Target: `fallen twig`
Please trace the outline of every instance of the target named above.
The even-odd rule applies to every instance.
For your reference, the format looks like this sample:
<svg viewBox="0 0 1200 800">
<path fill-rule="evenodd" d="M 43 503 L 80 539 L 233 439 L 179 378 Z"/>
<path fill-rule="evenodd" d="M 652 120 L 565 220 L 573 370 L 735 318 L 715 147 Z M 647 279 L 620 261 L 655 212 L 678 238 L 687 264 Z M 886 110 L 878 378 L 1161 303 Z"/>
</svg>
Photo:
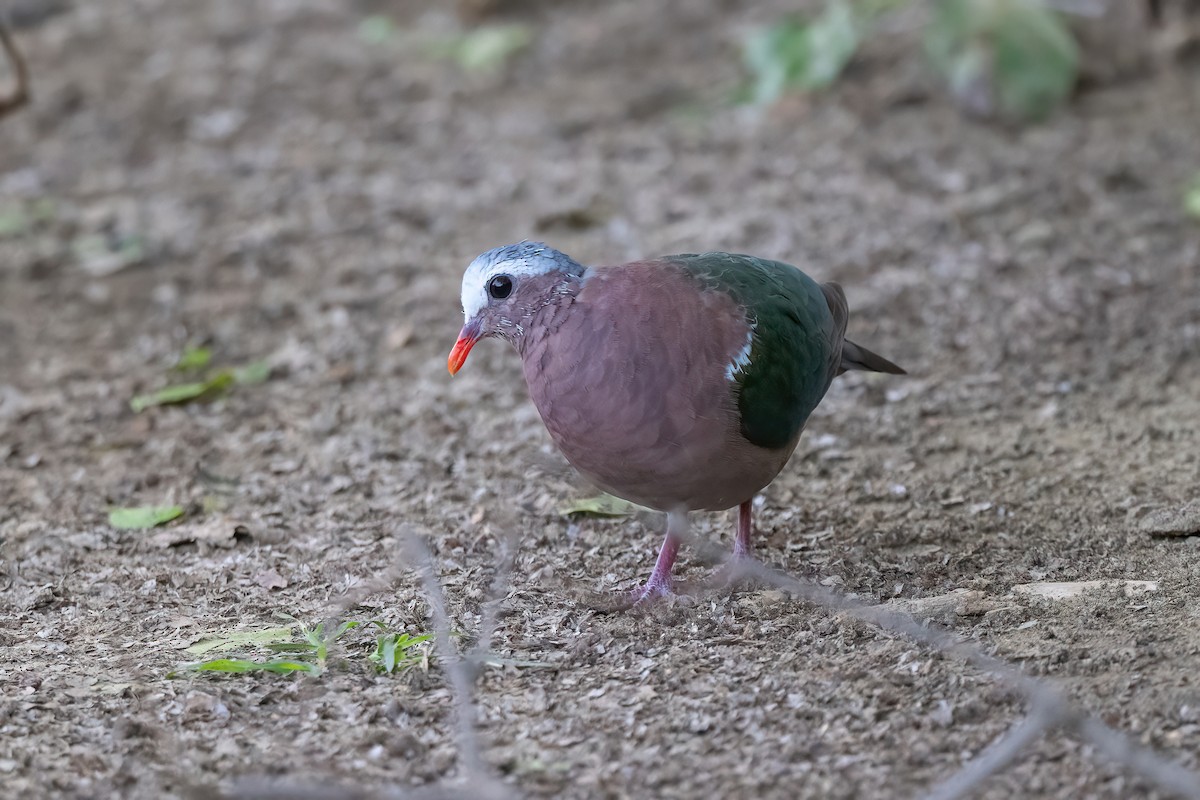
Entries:
<svg viewBox="0 0 1200 800">
<path fill-rule="evenodd" d="M 1061 723 L 1063 709 L 1056 706 L 1050 706 L 1034 710 L 992 745 L 966 764 L 957 772 L 930 790 L 925 796 L 925 800 L 960 800 L 970 795 L 992 776 L 1017 759 L 1027 747 L 1045 735 L 1049 729 Z"/>
<path fill-rule="evenodd" d="M 947 778 L 921 795 L 928 800 L 959 800 L 979 791 L 987 780 L 1016 761 L 1034 742 L 1055 730 L 1063 731 L 1092 746 L 1098 754 L 1175 796 L 1200 800 L 1200 776 L 1146 747 L 1087 713 L 1051 682 L 1035 678 L 1017 666 L 984 652 L 981 648 L 944 627 L 921 622 L 907 613 L 840 594 L 816 583 L 797 578 L 753 560 L 743 560 L 733 566 L 733 579 L 751 578 L 773 586 L 836 613 L 842 613 L 955 658 L 989 674 L 1025 698 L 1028 713 L 1019 723 Z M 432 613 L 439 661 L 447 675 L 453 694 L 462 774 L 457 782 L 413 789 L 393 787 L 375 791 L 359 791 L 354 789 L 301 787 L 330 796 L 356 800 L 420 800 L 471 796 L 470 800 L 508 799 L 519 795 L 492 774 L 484 760 L 476 726 L 475 679 L 480 664 L 485 663 L 517 550 L 517 538 L 514 532 L 503 543 L 489 594 L 483 603 L 478 637 L 468 653 L 459 656 L 451 640 L 452 624 L 430 550 L 418 532 L 405 528 L 407 564 L 417 566 Z M 234 793 L 221 796 L 243 800 L 281 796 L 297 786 L 242 782 Z M 688 542 L 703 553 L 718 552 L 716 546 L 690 536 Z"/>
<path fill-rule="evenodd" d="M 478 640 L 470 653 L 462 656 L 457 654 L 451 640 L 452 627 L 441 586 L 435 574 L 432 554 L 421 536 L 408 529 L 407 547 L 421 577 L 427 600 L 432 612 L 438 657 L 447 675 L 451 687 L 455 708 L 459 757 L 465 782 L 472 790 L 473 797 L 499 800 L 514 797 L 511 790 L 491 775 L 484 761 L 476 727 L 476 706 L 474 700 L 474 683 L 478 664 L 486 655 L 495 627 L 498 610 L 515 555 L 514 536 L 510 536 L 510 542 L 501 555 L 492 587 L 492 595 L 485 602 Z"/>
<path fill-rule="evenodd" d="M 793 577 L 748 558 L 737 565 L 735 579 L 739 576 L 757 579 L 831 610 L 841 612 L 890 632 L 898 634 L 967 663 L 989 674 L 1025 696 L 1029 708 L 1034 710 L 1027 719 L 927 796 L 940 799 L 961 797 L 978 789 L 987 778 L 1017 757 L 1022 750 L 1039 736 L 1056 728 L 1066 730 L 1104 754 L 1108 760 L 1145 779 L 1176 796 L 1200 800 L 1200 775 L 1138 744 L 1125 734 L 1108 726 L 1071 702 L 1068 696 L 1048 681 L 1036 679 L 1016 666 L 991 655 L 951 631 L 932 624 L 923 625 L 909 615 L 842 595 L 816 583 Z M 693 537 L 692 542 L 704 550 L 713 547 Z"/>
</svg>

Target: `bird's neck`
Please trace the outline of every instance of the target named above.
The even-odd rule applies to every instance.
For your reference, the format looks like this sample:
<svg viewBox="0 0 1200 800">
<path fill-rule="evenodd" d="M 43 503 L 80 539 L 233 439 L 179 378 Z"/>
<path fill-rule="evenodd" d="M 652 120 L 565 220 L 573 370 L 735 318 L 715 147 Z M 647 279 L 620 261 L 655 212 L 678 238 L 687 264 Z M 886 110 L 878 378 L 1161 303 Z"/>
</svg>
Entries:
<svg viewBox="0 0 1200 800">
<path fill-rule="evenodd" d="M 582 279 L 577 275 L 563 275 L 557 283 L 547 291 L 540 294 L 538 303 L 530 308 L 523 317 L 519 326 L 519 335 L 512 340 L 514 345 L 523 358 L 534 347 L 553 334 L 562 324 L 581 287 Z"/>
</svg>

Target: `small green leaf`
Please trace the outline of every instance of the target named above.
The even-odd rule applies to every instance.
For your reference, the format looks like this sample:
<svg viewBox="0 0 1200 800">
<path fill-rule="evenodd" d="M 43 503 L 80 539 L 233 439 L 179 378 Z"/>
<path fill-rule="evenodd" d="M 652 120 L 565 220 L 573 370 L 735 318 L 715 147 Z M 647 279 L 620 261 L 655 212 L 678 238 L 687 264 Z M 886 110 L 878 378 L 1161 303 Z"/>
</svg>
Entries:
<svg viewBox="0 0 1200 800">
<path fill-rule="evenodd" d="M 382 656 L 381 665 L 384 671 L 389 674 L 394 671 L 396 664 L 396 637 L 386 636 L 381 640 L 382 652 Z"/>
<path fill-rule="evenodd" d="M 150 407 L 168 404 L 176 404 L 199 398 L 209 391 L 209 386 L 207 382 L 191 382 L 191 383 L 172 385 L 149 394 L 135 396 L 130 403 L 132 410 L 136 413 Z"/>
<path fill-rule="evenodd" d="M 212 357 L 212 352 L 210 348 L 199 346 L 188 346 L 183 351 L 173 369 L 181 371 L 198 371 L 208 366 Z"/>
<path fill-rule="evenodd" d="M 49 197 L 42 197 L 35 201 L 30 212 L 31 218 L 36 222 L 47 222 L 55 219 L 58 215 L 58 209 L 55 200 Z"/>
<path fill-rule="evenodd" d="M 221 369 L 203 380 L 198 380 L 183 384 L 175 384 L 145 395 L 139 395 L 130 400 L 130 407 L 135 414 L 158 405 L 172 405 L 213 398 L 222 395 L 234 386 L 249 386 L 262 383 L 271 376 L 271 366 L 264 361 L 253 361 L 245 366 L 232 369 Z"/>
<path fill-rule="evenodd" d="M 570 516 L 578 514 L 605 517 L 621 517 L 633 514 L 642 509 L 642 507 L 609 494 L 602 494 L 594 497 L 575 500 L 560 506 L 559 513 L 563 516 Z"/>
<path fill-rule="evenodd" d="M 279 674 L 290 674 L 298 672 L 309 674 L 319 674 L 320 670 L 316 665 L 306 662 L 283 659 L 274 659 L 263 662 L 238 659 L 217 659 L 206 661 L 186 664 L 181 667 L 182 671 L 199 672 L 246 673 L 259 672 L 267 672 Z"/>
<path fill-rule="evenodd" d="M 533 32 L 528 26 L 517 24 L 478 27 L 461 35 L 434 43 L 431 49 L 435 55 L 452 59 L 464 70 L 470 72 L 494 72 L 504 66 L 510 58 L 528 46 L 533 40 Z"/>
<path fill-rule="evenodd" d="M 28 229 L 30 222 L 22 206 L 14 206 L 0 210 L 0 238 L 14 237 L 23 233 Z"/>
<path fill-rule="evenodd" d="M 347 620 L 340 623 L 334 634 L 334 640 L 338 639 L 348 631 L 358 627 L 363 623 L 353 620 Z"/>
<path fill-rule="evenodd" d="M 149 407 L 184 403 L 195 400 L 208 399 L 224 392 L 238 382 L 235 372 L 228 368 L 215 373 L 204 381 L 172 385 L 149 394 L 136 396 L 130 402 L 131 409 L 137 414 Z"/>
<path fill-rule="evenodd" d="M 111 509 L 109 513 L 109 523 L 112 527 L 120 529 L 149 529 L 183 516 L 184 511 L 183 507 L 176 505 L 170 506 L 153 506 L 118 508 Z"/>
<path fill-rule="evenodd" d="M 1193 178 L 1185 192 L 1184 197 L 1184 209 L 1186 213 L 1196 219 L 1200 220 L 1200 172 Z"/>
<path fill-rule="evenodd" d="M 425 661 L 427 655 L 422 651 L 413 651 L 417 646 L 431 640 L 431 635 L 410 636 L 406 634 L 387 633 L 378 637 L 376 649 L 369 657 L 381 673 L 392 674 L 398 670 L 406 670 Z"/>
<path fill-rule="evenodd" d="M 358 26 L 358 37 L 370 45 L 381 45 L 392 41 L 396 36 L 396 28 L 391 19 L 383 15 L 371 15 L 361 20 Z"/>
<path fill-rule="evenodd" d="M 300 642 L 295 640 L 294 626 L 254 631 L 233 632 L 207 637 L 187 648 L 189 655 L 200 656 L 213 651 L 252 646 L 264 648 L 273 655 L 265 661 L 231 658 L 221 658 L 181 665 L 170 677 L 174 677 L 181 672 L 211 671 L 237 673 L 252 672 L 271 672 L 282 673 L 303 672 L 315 675 L 323 673 L 329 643 L 357 627 L 372 624 L 385 633 L 377 638 L 375 651 L 368 656 L 379 670 L 390 673 L 404 670 L 429 661 L 425 649 L 413 649 L 433 638 L 429 635 L 414 636 L 388 633 L 385 624 L 377 620 L 367 622 L 348 620 L 337 625 L 330 636 L 326 636 L 327 622 L 321 622 L 311 627 L 298 622 Z M 289 614 L 279 614 L 284 618 L 294 620 Z"/>
<path fill-rule="evenodd" d="M 307 646 L 320 664 L 325 662 L 327 655 L 327 644 L 324 632 L 324 623 L 322 622 L 311 628 L 302 624 L 301 627 L 301 635 Z"/>
<path fill-rule="evenodd" d="M 324 621 L 312 627 L 301 624 L 301 635 L 307 643 L 303 646 L 310 648 L 320 664 L 327 659 L 329 644 L 338 640 L 348 631 L 357 627 L 362 623 L 352 620 L 348 620 L 340 623 L 331 635 L 327 635 Z"/>
<path fill-rule="evenodd" d="M 272 369 L 267 361 L 256 361 L 233 370 L 233 375 L 235 383 L 239 385 L 253 385 L 262 383 L 268 380 Z"/>
<path fill-rule="evenodd" d="M 32 228 L 39 224 L 53 220 L 57 214 L 55 202 L 49 198 L 40 198 L 32 203 L 25 202 L 17 203 L 0 208 L 0 239 L 18 236 L 26 233 Z"/>
<path fill-rule="evenodd" d="M 854 12 L 849 2 L 835 0 L 828 4 L 823 12 L 813 21 L 808 32 L 809 49 L 807 62 L 799 76 L 798 85 L 806 89 L 817 89 L 829 86 L 838 78 L 859 47 L 859 34 Z"/>
<path fill-rule="evenodd" d="M 206 637 L 189 646 L 186 650 L 189 655 L 198 656 L 216 650 L 224 650 L 251 645 L 256 646 L 268 646 L 290 639 L 292 635 L 292 627 L 280 627 L 261 630 L 232 632 Z"/>
</svg>

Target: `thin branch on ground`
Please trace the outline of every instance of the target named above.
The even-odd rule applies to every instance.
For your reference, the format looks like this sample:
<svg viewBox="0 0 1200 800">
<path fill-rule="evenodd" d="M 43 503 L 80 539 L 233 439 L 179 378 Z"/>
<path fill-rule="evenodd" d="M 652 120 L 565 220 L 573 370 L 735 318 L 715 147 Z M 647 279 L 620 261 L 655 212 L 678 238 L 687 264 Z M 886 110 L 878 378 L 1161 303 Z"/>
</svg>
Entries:
<svg viewBox="0 0 1200 800">
<path fill-rule="evenodd" d="M 465 660 L 456 653 L 452 640 L 452 625 L 446 605 L 444 593 L 435 573 L 432 554 L 423 538 L 409 529 L 405 546 L 420 576 L 433 621 L 436 651 L 450 683 L 454 700 L 459 756 L 465 777 L 469 779 L 484 773 L 482 755 L 475 728 L 475 708 L 472 700 L 473 694 L 469 671 L 461 667 Z"/>
<path fill-rule="evenodd" d="M 1200 798 L 1200 775 L 1162 757 L 1152 750 L 1139 745 L 1127 736 L 1093 717 L 1082 717 L 1075 720 L 1073 727 L 1080 738 L 1093 746 L 1110 760 L 1123 765 L 1130 771 L 1148 779 L 1163 789 L 1185 798 Z"/>
<path fill-rule="evenodd" d="M 399 529 L 403 547 L 387 570 L 349 592 L 326 622 L 327 631 L 334 631 L 351 609 L 372 593 L 388 589 L 406 571 L 415 567 L 431 610 L 437 656 L 450 684 L 454 706 L 457 746 L 463 774 L 456 784 L 408 788 L 392 787 L 371 790 L 335 785 L 305 784 L 254 777 L 239 780 L 232 791 L 213 795 L 224 800 L 271 800 L 284 797 L 327 797 L 342 800 L 508 800 L 517 796 L 512 789 L 493 776 L 484 761 L 476 727 L 475 681 L 479 667 L 486 663 L 518 549 L 519 537 L 516 526 L 508 526 L 509 532 L 501 541 L 495 574 L 481 609 L 481 620 L 476 642 L 468 654 L 458 655 L 452 641 L 453 627 L 447 608 L 444 593 L 435 573 L 433 557 L 423 537 L 405 524 Z"/>
<path fill-rule="evenodd" d="M 12 113 L 29 102 L 31 96 L 29 71 L 23 56 L 17 46 L 11 30 L 4 19 L 0 18 L 0 45 L 12 67 L 16 83 L 11 95 L 4 97 L 0 97 L 0 118 Z"/>
<path fill-rule="evenodd" d="M 517 526 L 509 525 L 507 534 L 500 542 L 501 551 L 498 557 L 497 567 L 486 599 L 482 605 L 480 626 L 475 644 L 465 660 L 471 671 L 472 685 L 478 674 L 479 668 L 488 661 L 492 641 L 498 624 L 499 614 L 507 593 L 520 541 Z"/>
<path fill-rule="evenodd" d="M 749 578 L 779 588 L 827 610 L 863 621 L 973 666 L 1023 696 L 1030 712 L 1017 724 L 960 769 L 922 795 L 927 800 L 960 800 L 976 792 L 993 776 L 1017 761 L 1033 743 L 1055 729 L 1067 732 L 1130 772 L 1177 796 L 1200 800 L 1200 776 L 1143 746 L 1082 710 L 1051 682 L 1035 678 L 1016 666 L 988 653 L 949 629 L 921 622 L 909 614 L 847 596 L 813 582 L 797 578 L 753 560 L 743 560 L 734 567 L 733 581 Z M 478 637 L 468 653 L 459 656 L 452 642 L 452 624 L 428 544 L 418 533 L 406 526 L 402 528 L 408 565 L 416 565 L 432 615 L 438 656 L 451 686 L 457 729 L 456 739 L 463 773 L 461 782 L 411 789 L 392 788 L 373 792 L 331 787 L 324 796 L 378 800 L 418 800 L 464 797 L 469 793 L 472 800 L 508 799 L 519 795 L 491 774 L 484 760 L 476 726 L 475 681 L 480 664 L 486 663 L 518 548 L 516 525 L 502 543 L 488 597 L 483 602 Z M 236 794 L 222 796 L 245 800 L 281 796 L 293 786 L 241 784 Z M 716 546 L 690 535 L 688 542 L 707 556 L 720 551 Z M 388 574 L 393 575 L 405 569 L 398 564 Z M 307 790 L 322 792 L 309 784 Z"/>
<path fill-rule="evenodd" d="M 238 781 L 234 790 L 230 792 L 209 792 L 201 791 L 194 793 L 198 800 L 479 800 L 496 796 L 490 789 L 468 785 L 451 787 L 437 785 L 410 788 L 386 787 L 375 790 L 331 783 L 311 782 L 300 783 L 262 778 L 246 778 Z"/>
<path fill-rule="evenodd" d="M 1179 797 L 1200 800 L 1200 775 L 1138 744 L 1127 735 L 1110 727 L 1074 705 L 1066 694 L 1047 681 L 1036 679 L 1014 665 L 990 655 L 948 629 L 919 622 L 910 615 L 842 595 L 816 583 L 794 577 L 748 558 L 737 565 L 735 580 L 740 577 L 757 579 L 828 609 L 843 613 L 914 641 L 970 664 L 1024 695 L 1030 709 L 1052 709 L 1054 713 L 1034 713 L 1029 728 L 1018 727 L 1003 744 L 1005 749 L 998 754 L 986 752 L 965 767 L 970 779 L 953 798 L 974 791 L 1003 764 L 976 766 L 978 760 L 1005 757 L 1005 764 L 1036 736 L 1057 727 L 1070 732 L 1105 755 L 1112 762 Z M 714 549 L 710 543 L 690 537 L 691 543 L 705 552 Z"/>
<path fill-rule="evenodd" d="M 451 687 L 455 710 L 459 758 L 463 768 L 463 777 L 477 798 L 505 798 L 514 796 L 510 789 L 492 776 L 484 761 L 476 727 L 476 705 L 474 701 L 474 689 L 476 666 L 473 662 L 478 655 L 486 652 L 495 629 L 498 600 L 489 608 L 486 599 L 479 638 L 471 654 L 461 656 L 457 654 L 451 640 L 452 626 L 441 585 L 436 576 L 432 553 L 422 537 L 406 526 L 406 548 L 411 554 L 411 561 L 417 566 L 431 611 L 438 655 Z M 511 546 L 501 556 L 492 592 L 504 590 L 516 548 Z"/>
<path fill-rule="evenodd" d="M 1017 759 L 1025 749 L 1063 721 L 1062 709 L 1055 706 L 1049 706 L 1031 712 L 992 745 L 966 764 L 957 772 L 925 794 L 925 800 L 960 800 L 975 792 L 985 781 Z"/>
<path fill-rule="evenodd" d="M 373 800 L 375 795 L 356 788 L 317 783 L 300 784 L 262 778 L 245 778 L 238 781 L 234 790 L 230 792 L 198 792 L 201 798 L 215 800 Z"/>
</svg>

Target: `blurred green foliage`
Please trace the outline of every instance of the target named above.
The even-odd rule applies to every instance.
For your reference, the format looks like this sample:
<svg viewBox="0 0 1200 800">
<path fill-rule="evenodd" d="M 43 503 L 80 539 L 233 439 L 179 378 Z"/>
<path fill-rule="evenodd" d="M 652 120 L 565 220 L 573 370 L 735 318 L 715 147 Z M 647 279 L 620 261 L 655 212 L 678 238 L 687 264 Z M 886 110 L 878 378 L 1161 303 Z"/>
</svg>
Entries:
<svg viewBox="0 0 1200 800">
<path fill-rule="evenodd" d="M 271 369 L 266 361 L 255 361 L 240 367 L 227 367 L 211 371 L 204 379 L 169 385 L 153 392 L 136 396 L 130 400 L 130 406 L 134 413 L 140 413 L 148 408 L 214 399 L 223 395 L 236 386 L 249 386 L 262 383 L 269 380 Z M 179 357 L 175 369 L 184 372 L 191 372 L 203 369 L 211 360 L 211 351 L 206 348 L 188 347 Z"/>
<path fill-rule="evenodd" d="M 200 656 L 213 651 L 221 651 L 248 646 L 256 646 L 263 647 L 267 645 L 292 640 L 293 628 L 289 626 L 259 630 L 226 632 L 204 637 L 191 645 L 185 650 L 189 655 Z"/>
<path fill-rule="evenodd" d="M 329 647 L 350 631 L 365 625 L 378 629 L 374 649 L 367 657 L 379 673 L 398 674 L 418 666 L 429 668 L 431 634 L 413 635 L 395 631 L 379 620 L 364 621 L 346 620 L 330 628 L 322 621 L 311 627 L 285 615 L 300 627 L 298 640 L 293 634 L 293 626 L 251 631 L 226 632 L 206 637 L 186 649 L 190 655 L 199 656 L 215 651 L 255 649 L 265 650 L 272 655 L 266 659 L 256 659 L 221 657 L 184 664 L 170 673 L 168 677 L 177 677 L 189 672 L 305 674 L 317 676 L 325 671 L 329 657 Z"/>
<path fill-rule="evenodd" d="M 631 515 L 641 510 L 648 510 L 633 503 L 606 493 L 598 496 L 573 500 L 559 507 L 560 515 L 568 517 L 579 515 L 598 517 L 622 517 Z"/>
<path fill-rule="evenodd" d="M 420 650 L 416 647 L 432 640 L 432 635 L 427 634 L 412 636 L 406 633 L 385 632 L 377 637 L 376 650 L 367 657 L 375 665 L 378 672 L 392 674 L 428 662 L 429 654 L 427 650 Z M 382 623 L 375 622 L 376 625 L 383 629 Z"/>
<path fill-rule="evenodd" d="M 981 115 L 1028 120 L 1043 119 L 1068 97 L 1075 84 L 1079 68 L 1079 52 L 1075 41 L 1057 13 L 1048 8 L 1041 0 L 938 0 L 925 34 L 925 48 L 933 65 L 948 83 L 951 91 L 967 111 Z"/>
<path fill-rule="evenodd" d="M 930 0 L 928 14 L 922 25 L 923 48 L 933 68 L 947 84 L 953 97 L 969 114 L 1033 121 L 1045 117 L 1067 98 L 1075 85 L 1079 69 L 1079 48 L 1058 13 L 1047 6 L 1045 0 Z M 743 56 L 752 80 L 744 98 L 758 104 L 771 104 L 789 90 L 813 91 L 829 87 L 838 79 L 863 44 L 876 30 L 881 15 L 912 4 L 910 0 L 828 0 L 822 12 L 811 18 L 787 18 L 774 25 L 752 32 L 745 41 Z"/>
<path fill-rule="evenodd" d="M 484 73 L 496 71 L 504 66 L 510 58 L 526 48 L 533 40 L 533 32 L 528 26 L 517 24 L 481 26 L 456 36 L 431 43 L 430 48 L 434 55 L 454 60 L 464 71 Z"/>
<path fill-rule="evenodd" d="M 152 528 L 181 517 L 184 513 L 183 507 L 176 505 L 168 506 L 152 506 L 113 508 L 109 513 L 109 524 L 113 527 L 119 529 L 143 529 Z"/>
<path fill-rule="evenodd" d="M 18 202 L 0 206 L 0 239 L 23 235 L 40 224 L 51 221 L 57 216 L 57 210 L 55 202 L 49 198 L 42 198 L 31 202 Z"/>
<path fill-rule="evenodd" d="M 463 71 L 475 73 L 493 73 L 503 68 L 511 59 L 534 41 L 534 29 L 522 24 L 505 24 L 483 25 L 451 35 L 433 35 L 415 30 L 400 28 L 386 15 L 372 15 L 363 18 L 358 25 L 357 36 L 371 46 L 408 45 L 416 48 L 430 57 L 454 61 Z"/>
<path fill-rule="evenodd" d="M 1185 190 L 1184 197 L 1184 207 L 1186 214 L 1200 221 L 1200 173 L 1196 173 Z"/>
<path fill-rule="evenodd" d="M 188 345 L 181 353 L 173 369 L 183 372 L 198 371 L 208 366 L 212 358 L 212 350 L 208 347 Z"/>
<path fill-rule="evenodd" d="M 790 18 L 768 27 L 752 32 L 745 43 L 744 54 L 746 65 L 753 77 L 749 100 L 758 104 L 768 104 L 777 100 L 789 89 L 814 90 L 828 87 L 838 78 L 860 45 L 860 23 L 855 9 L 848 0 L 832 0 L 819 15 L 810 20 Z"/>
<path fill-rule="evenodd" d="M 389 17 L 382 15 L 371 15 L 361 20 L 358 27 L 358 35 L 365 42 L 372 45 L 381 45 L 389 42 L 397 36 L 396 26 Z"/>
</svg>

